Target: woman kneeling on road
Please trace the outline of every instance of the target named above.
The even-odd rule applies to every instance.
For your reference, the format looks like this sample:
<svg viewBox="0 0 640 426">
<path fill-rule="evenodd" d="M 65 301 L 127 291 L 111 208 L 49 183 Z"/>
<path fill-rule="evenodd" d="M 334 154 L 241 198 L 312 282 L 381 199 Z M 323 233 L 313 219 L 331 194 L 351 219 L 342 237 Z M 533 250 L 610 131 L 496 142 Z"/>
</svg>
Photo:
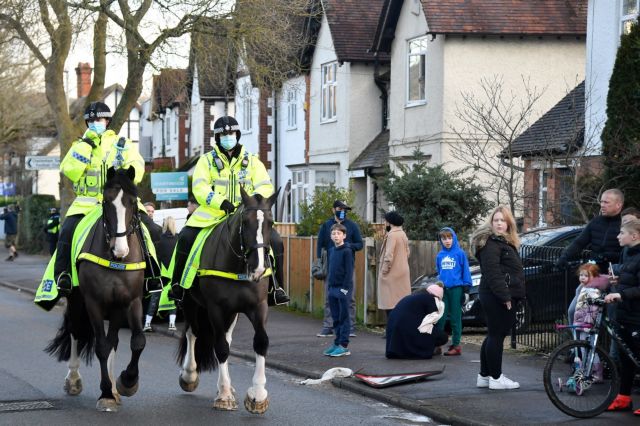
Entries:
<svg viewBox="0 0 640 426">
<path fill-rule="evenodd" d="M 482 275 L 479 290 L 479 299 L 486 316 L 487 328 L 487 335 L 482 344 L 480 372 L 477 377 L 477 387 L 493 389 L 517 389 L 520 385 L 502 374 L 502 360 L 504 339 L 517 320 L 515 307 L 520 299 L 525 298 L 525 284 L 522 263 L 518 250 L 520 243 L 514 218 L 510 210 L 503 206 L 499 206 L 493 212 L 486 223 L 477 230 L 472 237 L 472 250 L 479 261 Z"/>
</svg>

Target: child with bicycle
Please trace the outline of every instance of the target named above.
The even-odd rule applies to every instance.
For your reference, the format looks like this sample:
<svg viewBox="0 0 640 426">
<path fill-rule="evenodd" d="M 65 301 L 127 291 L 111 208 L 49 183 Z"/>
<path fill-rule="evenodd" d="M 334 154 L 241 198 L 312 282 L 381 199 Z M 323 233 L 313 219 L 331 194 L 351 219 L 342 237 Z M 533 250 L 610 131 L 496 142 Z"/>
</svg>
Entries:
<svg viewBox="0 0 640 426">
<path fill-rule="evenodd" d="M 577 273 L 579 278 L 580 286 L 576 299 L 577 300 L 573 320 L 573 324 L 580 327 L 576 328 L 576 338 L 580 340 L 588 340 L 590 327 L 594 326 L 599 309 L 598 305 L 589 304 L 589 299 L 595 299 L 601 297 L 602 291 L 606 291 L 609 286 L 609 280 L 607 275 L 600 275 L 600 268 L 594 263 L 585 263 L 579 267 Z M 593 369 L 594 380 L 601 383 L 603 374 L 603 367 L 599 358 L 596 353 Z"/>
<path fill-rule="evenodd" d="M 605 303 L 616 303 L 615 316 L 620 327 L 618 331 L 623 340 L 632 348 L 635 354 L 640 354 L 640 220 L 633 220 L 622 225 L 618 238 L 620 245 L 627 248 L 623 263 L 619 270 L 617 282 L 613 290 L 605 296 Z M 632 411 L 631 389 L 636 371 L 636 367 L 633 361 L 625 351 L 620 351 L 620 390 L 614 401 L 608 407 L 607 411 Z M 640 417 L 640 409 L 636 409 L 633 414 Z"/>
</svg>

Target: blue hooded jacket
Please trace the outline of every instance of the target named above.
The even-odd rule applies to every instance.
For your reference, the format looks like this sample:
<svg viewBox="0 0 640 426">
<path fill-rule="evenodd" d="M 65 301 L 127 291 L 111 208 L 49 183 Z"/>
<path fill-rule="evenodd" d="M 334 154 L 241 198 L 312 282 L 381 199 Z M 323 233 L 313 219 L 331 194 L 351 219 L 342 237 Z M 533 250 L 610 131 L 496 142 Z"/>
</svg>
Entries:
<svg viewBox="0 0 640 426">
<path fill-rule="evenodd" d="M 450 231 L 453 237 L 453 242 L 451 248 L 445 248 L 439 237 L 441 249 L 437 256 L 436 262 L 436 266 L 439 278 L 447 288 L 452 288 L 458 286 L 472 286 L 472 282 L 468 259 L 464 251 L 460 248 L 456 233 L 452 228 L 446 227 L 441 229 L 439 233 L 443 231 Z"/>
</svg>

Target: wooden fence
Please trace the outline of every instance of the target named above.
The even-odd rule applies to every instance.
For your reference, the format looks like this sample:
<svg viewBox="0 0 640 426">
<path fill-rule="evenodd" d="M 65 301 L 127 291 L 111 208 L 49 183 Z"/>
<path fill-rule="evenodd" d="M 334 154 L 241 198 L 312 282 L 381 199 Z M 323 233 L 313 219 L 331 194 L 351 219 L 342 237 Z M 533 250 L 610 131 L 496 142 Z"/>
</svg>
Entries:
<svg viewBox="0 0 640 426">
<path fill-rule="evenodd" d="M 284 281 L 283 286 L 287 291 L 291 300 L 288 307 L 299 311 L 310 313 L 319 318 L 323 316 L 324 302 L 324 285 L 322 281 L 316 280 L 311 276 L 311 266 L 316 257 L 317 237 L 300 237 L 282 232 L 285 247 L 284 272 Z M 356 252 L 355 267 L 356 280 L 354 284 L 356 299 L 356 316 L 358 321 L 367 325 L 376 325 L 384 323 L 384 315 L 377 308 L 377 267 L 381 241 L 373 238 L 365 238 L 365 250 Z M 409 261 L 412 281 L 424 274 L 431 274 L 435 272 L 435 258 L 439 249 L 437 242 L 425 241 L 410 241 L 411 255 Z M 277 227 L 280 231 L 282 224 L 278 224 Z"/>
</svg>

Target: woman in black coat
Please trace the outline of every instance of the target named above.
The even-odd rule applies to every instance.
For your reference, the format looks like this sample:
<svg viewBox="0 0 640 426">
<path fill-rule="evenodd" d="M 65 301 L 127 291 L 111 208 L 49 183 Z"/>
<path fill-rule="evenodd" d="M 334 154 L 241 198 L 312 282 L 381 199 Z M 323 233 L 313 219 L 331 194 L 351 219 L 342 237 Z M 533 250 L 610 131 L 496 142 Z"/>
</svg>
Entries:
<svg viewBox="0 0 640 426">
<path fill-rule="evenodd" d="M 510 210 L 503 206 L 499 206 L 492 213 L 487 223 L 476 231 L 472 237 L 472 247 L 479 262 L 482 275 L 479 290 L 479 299 L 486 316 L 487 326 L 487 335 L 481 347 L 481 363 L 480 372 L 477 377 L 477 387 L 495 389 L 518 389 L 520 384 L 502 375 L 502 360 L 504 340 L 516 321 L 515 307 L 519 300 L 525 297 L 525 287 L 523 267 L 518 251 L 520 243 L 514 218 Z"/>
<path fill-rule="evenodd" d="M 386 357 L 393 359 L 431 359 L 435 348 L 444 345 L 448 340 L 448 335 L 435 326 L 444 311 L 444 305 L 442 301 L 443 288 L 434 284 L 423 290 L 419 290 L 401 299 L 390 313 L 388 317 L 386 332 Z M 437 308 L 439 303 L 442 309 Z"/>
</svg>

